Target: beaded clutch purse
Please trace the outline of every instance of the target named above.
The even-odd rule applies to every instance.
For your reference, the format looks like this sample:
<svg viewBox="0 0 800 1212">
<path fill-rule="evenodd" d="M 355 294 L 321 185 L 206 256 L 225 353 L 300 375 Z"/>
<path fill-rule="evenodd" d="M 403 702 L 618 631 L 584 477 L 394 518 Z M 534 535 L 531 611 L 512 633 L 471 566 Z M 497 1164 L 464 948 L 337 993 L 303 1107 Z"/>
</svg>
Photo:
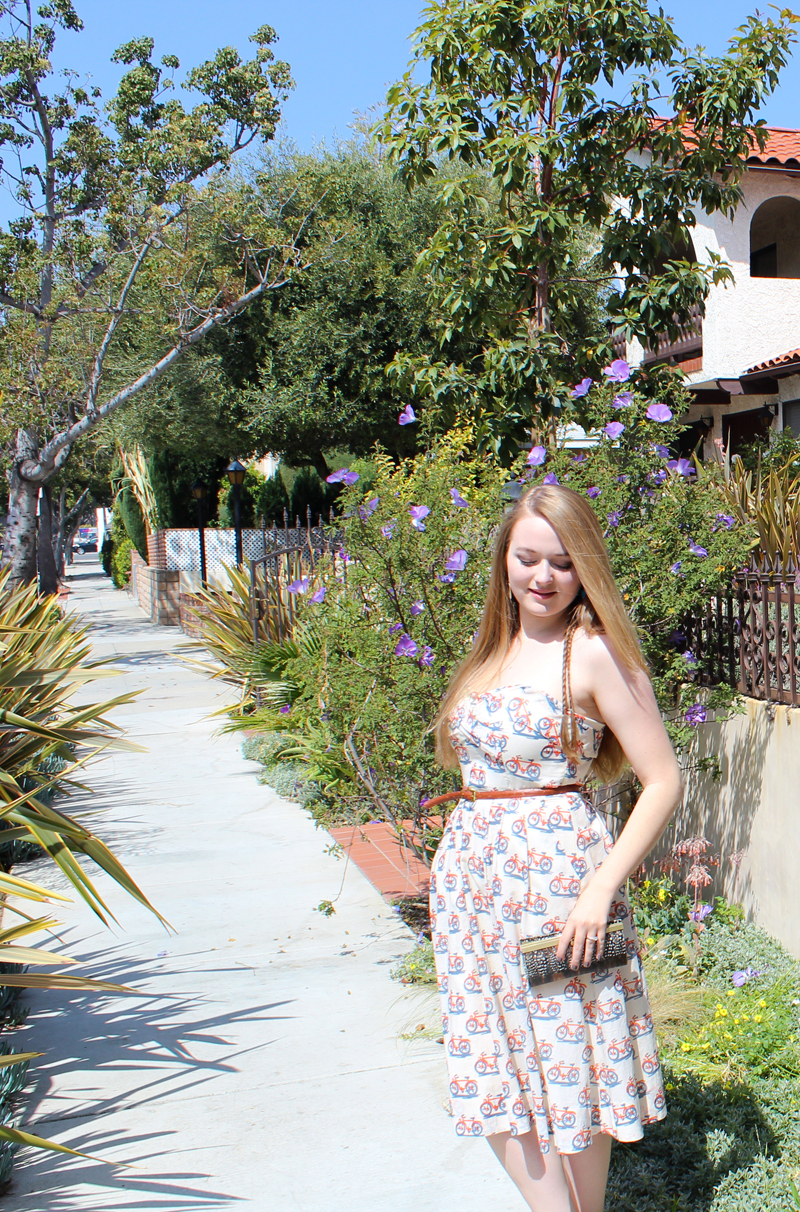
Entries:
<svg viewBox="0 0 800 1212">
<path fill-rule="evenodd" d="M 588 965 L 582 964 L 575 970 L 570 965 L 569 958 L 559 959 L 557 955 L 557 941 L 551 935 L 520 939 L 520 950 L 523 956 L 527 978 L 530 985 L 537 985 L 569 976 L 613 966 L 623 966 L 629 959 L 622 921 L 608 922 L 602 958 L 591 961 Z"/>
</svg>

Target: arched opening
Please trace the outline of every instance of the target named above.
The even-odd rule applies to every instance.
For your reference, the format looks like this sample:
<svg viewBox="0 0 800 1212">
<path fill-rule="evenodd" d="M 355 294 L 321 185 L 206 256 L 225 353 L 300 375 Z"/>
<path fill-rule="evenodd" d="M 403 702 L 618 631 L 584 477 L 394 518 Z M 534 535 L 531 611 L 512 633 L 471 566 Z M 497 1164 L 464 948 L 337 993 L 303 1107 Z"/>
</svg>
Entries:
<svg viewBox="0 0 800 1212">
<path fill-rule="evenodd" d="M 779 196 L 767 200 L 759 206 L 752 218 L 750 228 L 750 276 L 762 278 L 800 278 L 800 200 L 786 196 Z"/>
</svg>

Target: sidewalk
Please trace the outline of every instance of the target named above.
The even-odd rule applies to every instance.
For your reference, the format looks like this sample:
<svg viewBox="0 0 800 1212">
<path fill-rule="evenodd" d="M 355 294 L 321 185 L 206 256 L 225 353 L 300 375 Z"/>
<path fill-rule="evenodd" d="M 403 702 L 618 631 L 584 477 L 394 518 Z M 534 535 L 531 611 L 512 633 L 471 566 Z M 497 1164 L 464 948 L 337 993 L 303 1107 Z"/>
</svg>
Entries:
<svg viewBox="0 0 800 1212">
<path fill-rule="evenodd" d="M 17 1047 L 46 1053 L 31 1069 L 32 1095 L 24 1106 L 24 1128 L 126 1168 L 21 1150 L 2 1212 L 67 1212 L 249 1208 L 257 1212 L 482 1212 L 523 1207 L 484 1141 L 460 1140 L 441 1106 L 447 1092 L 441 1045 L 403 1042 L 398 1033 L 428 1020 L 437 1008 L 390 980 L 389 970 L 414 942 L 410 933 L 353 863 L 349 863 L 336 915 L 326 920 L 313 906 L 338 894 L 344 863 L 325 851 L 332 841 L 303 811 L 256 782 L 256 765 L 241 758 L 239 737 L 214 735 L 219 722 L 207 717 L 224 703 L 225 688 L 186 668 L 174 651 L 186 639 L 175 629 L 152 627 L 124 593 L 114 591 L 93 557 L 84 557 L 71 582 L 69 608 L 91 620 L 97 655 L 115 656 L 126 673 L 93 685 L 92 698 L 142 689 L 140 697 L 113 717 L 147 753 L 109 755 L 91 768 L 87 779 L 94 793 L 73 801 L 71 811 L 84 812 L 178 933 L 170 935 L 101 874 L 95 883 L 121 923 L 112 934 L 77 902 L 63 908 L 63 949 L 83 962 L 85 974 L 133 985 L 138 995 L 98 997 L 32 990 L 29 1023 L 14 1039 Z M 62 891 L 64 882 L 48 868 L 30 864 L 17 870 Z"/>
</svg>

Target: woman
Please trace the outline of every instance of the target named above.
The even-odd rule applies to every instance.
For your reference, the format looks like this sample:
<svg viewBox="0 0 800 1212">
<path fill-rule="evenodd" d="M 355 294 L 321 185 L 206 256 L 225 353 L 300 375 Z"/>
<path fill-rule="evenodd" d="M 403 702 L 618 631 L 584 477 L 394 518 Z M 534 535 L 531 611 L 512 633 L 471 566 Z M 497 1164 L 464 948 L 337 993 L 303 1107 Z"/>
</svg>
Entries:
<svg viewBox="0 0 800 1212">
<path fill-rule="evenodd" d="M 682 795 L 681 774 L 659 713 L 635 633 L 615 584 L 600 528 L 588 502 L 567 487 L 545 486 L 532 489 L 511 510 L 499 531 L 483 617 L 473 650 L 455 674 L 436 724 L 439 759 L 446 765 L 460 764 L 464 786 L 477 792 L 474 800 L 459 794 L 433 864 L 431 908 L 453 1111 L 459 1135 L 485 1135 L 530 1207 L 538 1212 L 603 1212 L 611 1138 L 632 1142 L 642 1136 L 642 1126 L 666 1115 L 655 1037 L 625 884 L 658 839 Z M 629 959 L 534 986 L 526 982 L 519 940 L 550 934 L 572 970 L 602 958 L 608 919 L 623 921 Z M 579 787 L 590 774 L 610 782 L 627 759 L 642 785 L 642 793 L 616 844 Z"/>
</svg>

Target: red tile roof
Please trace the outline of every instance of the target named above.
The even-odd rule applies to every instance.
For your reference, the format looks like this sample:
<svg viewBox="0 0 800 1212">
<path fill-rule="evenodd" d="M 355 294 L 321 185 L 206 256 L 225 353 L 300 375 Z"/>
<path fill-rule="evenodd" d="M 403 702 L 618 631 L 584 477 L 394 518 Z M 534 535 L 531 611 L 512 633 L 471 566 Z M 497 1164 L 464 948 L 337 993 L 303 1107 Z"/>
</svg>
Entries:
<svg viewBox="0 0 800 1212">
<path fill-rule="evenodd" d="M 756 150 L 748 157 L 747 164 L 777 167 L 784 166 L 800 170 L 800 130 L 781 128 L 768 128 L 768 138 L 763 151 Z"/>
<path fill-rule="evenodd" d="M 776 169 L 784 167 L 794 170 L 800 169 L 800 129 L 778 128 L 766 127 L 767 139 L 762 152 L 756 145 L 745 163 L 755 168 L 764 167 Z M 663 118 L 652 119 L 652 126 L 657 127 L 668 120 Z M 684 128 L 689 132 L 693 129 L 691 122 L 686 122 Z"/>
<path fill-rule="evenodd" d="M 788 352 L 758 364 L 744 372 L 746 377 L 754 374 L 765 373 L 800 363 L 800 348 Z"/>
</svg>

